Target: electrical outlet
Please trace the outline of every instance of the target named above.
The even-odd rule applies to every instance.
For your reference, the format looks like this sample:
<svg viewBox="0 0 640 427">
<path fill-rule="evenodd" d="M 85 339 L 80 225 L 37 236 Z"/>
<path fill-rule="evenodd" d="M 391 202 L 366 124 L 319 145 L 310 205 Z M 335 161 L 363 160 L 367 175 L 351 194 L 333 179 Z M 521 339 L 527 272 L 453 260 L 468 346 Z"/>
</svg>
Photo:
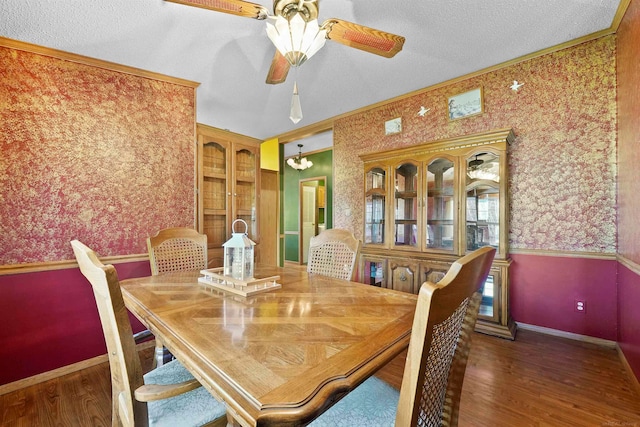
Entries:
<svg viewBox="0 0 640 427">
<path fill-rule="evenodd" d="M 586 301 L 584 300 L 575 300 L 575 304 L 574 305 L 575 311 L 581 313 L 585 313 L 586 311 Z"/>
</svg>

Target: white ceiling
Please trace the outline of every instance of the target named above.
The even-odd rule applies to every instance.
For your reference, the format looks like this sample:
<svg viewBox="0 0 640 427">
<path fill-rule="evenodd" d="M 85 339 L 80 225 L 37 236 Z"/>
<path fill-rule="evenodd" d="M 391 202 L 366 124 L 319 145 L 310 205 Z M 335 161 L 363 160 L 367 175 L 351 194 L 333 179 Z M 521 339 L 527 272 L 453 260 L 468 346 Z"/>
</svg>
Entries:
<svg viewBox="0 0 640 427">
<path fill-rule="evenodd" d="M 265 80 L 275 49 L 265 34 L 265 22 L 157 0 L 1 0 L 0 5 L 0 36 L 118 63 L 201 83 L 197 90 L 197 122 L 262 139 L 274 136 L 391 98 L 417 90 L 611 27 L 621 0 L 331 0 L 320 0 L 319 22 L 334 17 L 404 36 L 406 40 L 403 50 L 390 60 L 330 41 L 312 58 L 298 69 L 291 69 L 287 81 L 279 85 L 266 85 Z M 294 79 L 298 84 L 304 117 L 296 126 L 288 118 Z M 253 0 L 258 3 L 271 7 L 270 0 Z"/>
</svg>

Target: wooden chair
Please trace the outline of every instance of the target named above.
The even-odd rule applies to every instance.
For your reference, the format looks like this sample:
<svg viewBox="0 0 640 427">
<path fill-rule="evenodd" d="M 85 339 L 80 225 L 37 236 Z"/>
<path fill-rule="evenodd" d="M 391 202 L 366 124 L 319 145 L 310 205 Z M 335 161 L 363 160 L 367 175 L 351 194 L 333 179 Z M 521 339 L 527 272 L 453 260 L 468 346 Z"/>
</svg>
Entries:
<svg viewBox="0 0 640 427">
<path fill-rule="evenodd" d="M 180 227 L 159 230 L 153 237 L 147 238 L 147 244 L 151 270 L 153 275 L 157 275 L 161 273 L 177 271 L 199 270 L 207 268 L 207 235 L 198 233 L 195 229 Z M 154 361 L 154 367 L 160 366 L 174 358 L 157 337 Z"/>
<path fill-rule="evenodd" d="M 400 392 L 376 377 L 371 377 L 309 425 L 316 427 L 342 425 L 392 426 L 401 427 L 418 426 L 457 426 L 461 391 L 473 332 L 481 300 L 481 289 L 489 273 L 495 253 L 495 248 L 483 247 L 461 258 L 452 265 L 443 279 L 436 284 L 425 282 L 420 289 Z"/>
<path fill-rule="evenodd" d="M 140 359 L 137 353 L 127 310 L 124 303 L 116 270 L 112 265 L 103 265 L 92 250 L 77 240 L 73 240 L 71 244 L 82 274 L 88 279 L 93 289 L 106 342 L 111 371 L 112 391 L 112 426 L 163 426 L 210 425 L 221 426 L 226 425 L 226 410 L 224 405 L 212 397 L 177 360 L 164 365 L 143 376 Z"/>
<path fill-rule="evenodd" d="M 355 238 L 352 233 L 347 230 L 339 229 L 328 229 L 310 239 L 309 252 L 307 270 L 310 273 L 349 280 L 353 279 L 357 259 L 360 248 L 360 241 Z"/>
<path fill-rule="evenodd" d="M 199 270 L 207 268 L 207 236 L 199 233 L 195 229 L 180 227 L 161 230 L 154 236 L 147 238 L 147 244 L 152 274 L 155 275 L 166 272 L 194 270 Z"/>
</svg>

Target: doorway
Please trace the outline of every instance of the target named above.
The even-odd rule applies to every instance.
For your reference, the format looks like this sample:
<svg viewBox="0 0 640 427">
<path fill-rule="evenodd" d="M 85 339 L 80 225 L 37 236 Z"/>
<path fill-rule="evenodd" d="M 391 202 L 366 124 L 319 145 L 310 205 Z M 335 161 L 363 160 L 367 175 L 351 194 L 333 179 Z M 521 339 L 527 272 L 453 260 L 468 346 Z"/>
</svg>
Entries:
<svg viewBox="0 0 640 427">
<path fill-rule="evenodd" d="M 298 246 L 300 251 L 299 258 L 301 264 L 306 264 L 308 261 L 309 243 L 311 238 L 317 235 L 326 228 L 325 224 L 326 193 L 325 189 L 326 183 L 326 176 L 303 179 L 299 181 L 299 194 L 300 200 L 299 209 L 299 219 L 300 229 Z"/>
</svg>

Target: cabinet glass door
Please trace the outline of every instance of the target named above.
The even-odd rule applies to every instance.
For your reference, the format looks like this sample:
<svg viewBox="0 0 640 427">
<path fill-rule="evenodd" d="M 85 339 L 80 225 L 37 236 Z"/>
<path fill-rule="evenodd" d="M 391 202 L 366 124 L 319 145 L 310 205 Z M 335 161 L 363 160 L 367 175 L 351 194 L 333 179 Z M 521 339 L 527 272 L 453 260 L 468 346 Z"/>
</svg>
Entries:
<svg viewBox="0 0 640 427">
<path fill-rule="evenodd" d="M 395 230 L 395 246 L 399 246 L 405 248 L 418 248 L 418 225 L 417 221 L 418 215 L 417 197 L 418 191 L 418 166 L 412 163 L 404 163 L 396 168 L 395 173 L 395 193 L 394 208 Z"/>
<path fill-rule="evenodd" d="M 209 248 L 219 248 L 222 244 L 228 240 L 227 205 L 227 155 L 228 155 L 226 147 L 216 142 L 208 142 L 203 144 L 203 193 L 202 197 L 203 209 L 203 233 L 207 235 L 208 241 Z"/>
<path fill-rule="evenodd" d="M 247 224 L 248 228 L 247 232 L 249 238 L 255 241 L 257 234 L 256 207 L 256 155 L 254 151 L 244 148 L 236 149 L 235 158 L 235 180 L 234 195 L 236 219 L 243 219 Z M 236 232 L 242 232 L 242 225 L 236 225 Z"/>
<path fill-rule="evenodd" d="M 453 251 L 457 250 L 456 227 L 456 206 L 454 194 L 455 182 L 455 169 L 453 160 L 438 157 L 429 163 L 426 170 L 426 224 L 425 231 L 427 249 Z"/>
<path fill-rule="evenodd" d="M 466 189 L 466 251 L 472 251 L 484 246 L 499 248 L 500 230 L 500 178 L 499 173 L 500 169 L 499 158 L 495 153 L 480 153 L 467 158 Z"/>
<path fill-rule="evenodd" d="M 366 172 L 365 210 L 365 219 L 364 244 L 385 244 L 385 214 L 386 192 L 386 171 L 382 168 L 376 167 Z"/>
<path fill-rule="evenodd" d="M 373 256 L 362 255 L 360 272 L 361 272 L 360 282 L 379 287 L 387 287 L 386 278 L 386 271 L 387 259 Z"/>
</svg>

